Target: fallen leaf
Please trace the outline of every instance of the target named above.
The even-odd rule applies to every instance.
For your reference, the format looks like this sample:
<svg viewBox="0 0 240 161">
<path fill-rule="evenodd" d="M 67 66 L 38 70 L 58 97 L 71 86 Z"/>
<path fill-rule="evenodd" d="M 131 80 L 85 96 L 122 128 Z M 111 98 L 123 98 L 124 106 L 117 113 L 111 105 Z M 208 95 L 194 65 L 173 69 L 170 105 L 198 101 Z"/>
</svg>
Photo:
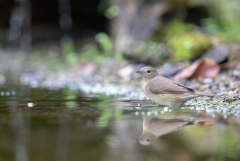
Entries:
<svg viewBox="0 0 240 161">
<path fill-rule="evenodd" d="M 210 120 L 205 120 L 199 121 L 195 123 L 196 125 L 205 126 L 213 125 L 216 121 L 217 120 L 212 119 Z"/>
<path fill-rule="evenodd" d="M 205 58 L 197 61 L 192 64 L 184 69 L 182 71 L 175 75 L 174 80 L 178 82 L 180 82 L 184 79 L 188 79 L 191 80 L 201 78 L 209 77 L 213 78 L 214 77 L 218 74 L 220 70 L 220 66 L 213 60 L 211 59 Z"/>
</svg>

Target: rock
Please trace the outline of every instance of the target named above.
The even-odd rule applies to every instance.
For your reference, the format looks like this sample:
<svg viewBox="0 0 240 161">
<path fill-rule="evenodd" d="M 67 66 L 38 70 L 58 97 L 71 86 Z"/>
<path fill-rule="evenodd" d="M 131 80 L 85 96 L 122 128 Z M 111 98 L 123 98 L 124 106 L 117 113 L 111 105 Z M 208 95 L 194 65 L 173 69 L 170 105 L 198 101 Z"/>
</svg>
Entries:
<svg viewBox="0 0 240 161">
<path fill-rule="evenodd" d="M 239 88 L 239 84 L 236 80 L 235 82 L 230 82 L 230 86 L 229 84 L 230 89 L 234 89 Z"/>
<path fill-rule="evenodd" d="M 214 60 L 218 63 L 224 62 L 229 56 L 230 53 L 229 52 L 227 47 L 223 45 L 217 45 L 212 47 L 208 50 L 207 51 L 207 52 L 203 54 L 201 58 L 203 59 L 204 58 L 208 58 Z"/>
<path fill-rule="evenodd" d="M 205 78 L 201 81 L 205 84 L 211 84 L 213 81 L 213 79 L 211 78 Z"/>
</svg>

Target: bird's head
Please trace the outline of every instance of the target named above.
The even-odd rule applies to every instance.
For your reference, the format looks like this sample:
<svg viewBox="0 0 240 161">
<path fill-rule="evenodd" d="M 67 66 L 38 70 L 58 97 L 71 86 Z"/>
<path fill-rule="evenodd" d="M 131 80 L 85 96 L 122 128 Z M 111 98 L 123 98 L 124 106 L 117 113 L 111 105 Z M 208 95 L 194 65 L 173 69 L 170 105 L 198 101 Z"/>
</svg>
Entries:
<svg viewBox="0 0 240 161">
<path fill-rule="evenodd" d="M 143 131 L 143 133 L 139 136 L 138 140 L 140 144 L 145 145 L 149 145 L 154 143 L 155 141 L 156 143 L 157 137 L 158 136 L 156 136 L 152 133 L 148 131 Z"/>
<path fill-rule="evenodd" d="M 144 67 L 142 68 L 138 71 L 136 72 L 141 75 L 145 81 L 147 81 L 152 79 L 156 77 L 157 75 L 158 77 L 158 73 L 154 68 L 150 67 Z"/>
</svg>

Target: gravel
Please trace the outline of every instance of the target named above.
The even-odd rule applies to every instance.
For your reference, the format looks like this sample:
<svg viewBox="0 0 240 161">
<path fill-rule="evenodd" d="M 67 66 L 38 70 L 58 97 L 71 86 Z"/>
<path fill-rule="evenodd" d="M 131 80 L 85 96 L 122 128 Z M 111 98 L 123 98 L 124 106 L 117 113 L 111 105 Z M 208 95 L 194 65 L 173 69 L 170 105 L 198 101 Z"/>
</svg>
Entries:
<svg viewBox="0 0 240 161">
<path fill-rule="evenodd" d="M 76 67 L 68 68 L 63 68 L 56 71 L 49 70 L 45 64 L 43 63 L 26 62 L 23 58 L 19 59 L 17 56 L 9 55 L 8 56 L 4 55 L 0 61 L 0 84 L 4 85 L 8 78 L 9 73 L 16 75 L 21 85 L 28 85 L 34 88 L 47 88 L 51 89 L 62 88 L 69 88 L 73 90 L 79 90 L 87 94 L 104 94 L 110 96 L 120 97 L 131 100 L 147 100 L 147 98 L 142 91 L 141 86 L 142 78 L 135 72 L 145 64 L 132 64 L 126 61 L 119 62 L 111 58 L 107 58 L 104 64 L 99 65 L 91 64 L 83 64 Z M 200 111 L 204 110 L 210 113 L 223 113 L 226 117 L 229 115 L 234 115 L 239 116 L 240 112 L 240 89 L 239 91 L 240 83 L 240 69 L 234 68 L 228 70 L 222 71 L 219 75 L 214 78 L 207 78 L 191 81 L 184 81 L 185 85 L 196 89 L 200 91 L 211 92 L 215 94 L 216 96 L 212 98 L 208 97 L 198 97 L 187 102 L 183 108 L 194 109 Z M 161 66 L 156 66 L 157 70 L 161 73 L 167 68 L 167 70 L 175 67 L 170 64 L 166 63 Z M 6 65 L 5 60 L 6 60 L 10 60 Z M 89 73 L 83 73 L 89 71 Z"/>
</svg>

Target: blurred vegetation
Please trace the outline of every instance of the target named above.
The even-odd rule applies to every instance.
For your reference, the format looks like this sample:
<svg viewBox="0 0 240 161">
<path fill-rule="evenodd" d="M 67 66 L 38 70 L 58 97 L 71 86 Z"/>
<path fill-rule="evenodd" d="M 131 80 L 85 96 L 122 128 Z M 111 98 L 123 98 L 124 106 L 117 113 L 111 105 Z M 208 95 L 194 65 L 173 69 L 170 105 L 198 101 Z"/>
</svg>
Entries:
<svg viewBox="0 0 240 161">
<path fill-rule="evenodd" d="M 109 126 L 109 125 L 112 121 L 113 120 L 117 117 L 119 117 L 123 115 L 123 110 L 121 109 L 113 109 L 111 103 L 111 101 L 110 100 L 105 98 L 105 99 L 103 98 L 101 103 L 100 104 L 102 112 L 100 117 L 98 119 L 96 123 L 97 126 L 100 127 L 104 127 Z"/>
<path fill-rule="evenodd" d="M 185 22 L 182 17 L 176 17 L 172 20 L 167 23 L 163 24 L 153 35 L 150 39 L 156 42 L 162 41 L 166 43 L 169 50 L 169 61 L 174 61 L 172 62 L 190 60 L 198 57 L 211 47 L 213 44 L 212 37 L 214 37 L 220 41 L 224 43 L 233 40 L 238 42 L 240 39 L 240 9 L 238 6 L 240 5 L 240 1 L 232 0 L 229 1 L 225 0 L 213 0 L 204 2 L 200 0 L 195 0 L 193 1 L 188 1 L 189 5 L 205 6 L 209 12 L 209 17 L 201 19 L 200 22 L 201 26 Z"/>
<path fill-rule="evenodd" d="M 65 100 L 64 102 L 66 107 L 69 108 L 76 108 L 78 105 L 76 101 L 77 99 L 77 95 L 80 93 L 76 93 L 78 92 L 73 90 L 67 89 L 63 89 L 63 99 Z"/>
<path fill-rule="evenodd" d="M 212 36 L 216 36 L 221 40 L 227 40 L 229 39 L 240 40 L 240 24 L 239 20 L 240 16 L 239 1 L 229 0 L 231 1 L 223 0 L 213 0 L 205 2 L 195 0 L 195 2 L 188 2 L 189 4 L 197 2 L 202 5 L 206 6 L 209 12 L 209 17 L 201 20 L 202 27 L 194 24 L 184 22 L 181 17 L 177 17 L 168 23 L 161 26 L 161 28 L 152 36 L 151 40 L 158 42 L 165 42 L 167 45 L 169 53 L 167 61 L 173 61 L 173 62 L 190 60 L 198 57 L 211 47 L 213 45 Z M 78 55 L 74 50 L 74 42 L 70 39 L 63 39 L 61 44 L 62 48 L 61 54 L 62 53 L 65 61 L 72 66 L 76 66 L 77 64 L 91 62 L 98 64 L 103 63 L 106 58 L 113 55 L 114 51 L 114 46 L 113 41 L 109 35 L 105 33 L 98 33 L 95 37 L 95 43 L 86 44 Z M 147 60 L 150 55 L 157 55 L 161 47 L 159 44 L 151 45 L 155 43 L 147 42 L 139 45 L 135 45 L 132 49 L 134 53 L 139 53 L 141 59 L 145 59 Z M 109 5 L 108 0 L 101 0 L 97 9 L 100 14 L 104 15 L 107 19 L 111 19 L 120 14 L 119 6 Z M 115 53 L 114 56 L 118 61 L 122 61 L 123 57 L 121 53 Z M 201 28 L 205 29 L 207 32 L 212 34 L 211 36 L 203 33 Z M 154 59 L 156 63 L 163 59 L 162 57 L 158 59 Z"/>
<path fill-rule="evenodd" d="M 239 4 L 240 6 L 240 1 L 236 0 L 212 0 L 206 2 L 208 9 L 209 9 L 210 17 L 202 20 L 202 24 L 203 28 L 204 28 L 211 33 L 219 37 L 224 40 L 229 39 L 234 39 L 239 41 L 240 39 L 240 20 L 239 22 L 240 16 L 240 11 Z"/>
<path fill-rule="evenodd" d="M 174 20 L 169 23 L 165 25 L 159 30 L 157 32 L 152 38 L 153 41 L 164 41 L 172 52 L 173 53 L 170 57 L 172 61 L 183 61 L 191 59 L 193 59 L 199 56 L 209 48 L 212 44 L 212 42 L 211 37 L 199 31 L 197 27 L 193 24 L 188 23 L 184 23 L 183 21 L 178 20 Z"/>
<path fill-rule="evenodd" d="M 87 44 L 82 47 L 82 49 L 79 54 L 76 54 L 74 51 L 73 53 L 74 49 L 73 41 L 70 39 L 68 38 L 67 40 L 69 41 L 64 41 L 64 43 L 60 46 L 64 47 L 62 49 L 62 53 L 64 57 L 64 60 L 66 60 L 66 63 L 74 66 L 82 63 L 93 62 L 97 64 L 101 64 L 106 56 L 107 57 L 108 57 L 112 55 L 113 51 L 113 44 L 111 38 L 105 33 L 98 33 L 95 37 L 95 42 L 91 43 L 92 44 Z"/>
<path fill-rule="evenodd" d="M 41 62 L 45 62 L 46 65 L 48 65 L 49 69 L 56 70 L 60 69 L 64 67 L 76 67 L 82 64 L 88 63 L 91 62 L 95 64 L 100 65 L 105 62 L 106 59 L 111 57 L 115 59 L 119 62 L 123 61 L 123 57 L 121 53 L 114 53 L 114 50 L 113 41 L 109 36 L 108 34 L 104 33 L 98 33 L 95 37 L 95 41 L 86 44 L 82 46 L 79 52 L 76 51 L 76 49 L 74 41 L 71 37 L 64 37 L 61 39 L 60 46 L 54 45 L 49 46 L 47 50 L 42 51 L 38 49 L 33 49 L 32 53 L 30 57 L 30 61 L 37 63 L 38 61 L 41 65 Z M 41 57 L 44 51 L 45 57 Z M 61 53 L 61 58 L 59 58 L 59 53 Z"/>
<path fill-rule="evenodd" d="M 240 5 L 240 1 L 232 0 L 229 1 L 225 0 L 213 0 L 207 1 L 196 0 L 192 1 L 188 1 L 189 5 L 196 3 L 201 6 L 202 5 L 206 7 L 209 12 L 209 17 L 201 20 L 201 27 L 194 24 L 184 22 L 183 17 L 181 16 L 177 16 L 172 20 L 167 23 L 164 23 L 153 35 L 150 39 L 150 41 L 144 42 L 137 42 L 128 46 L 130 53 L 136 53 L 141 60 L 141 62 L 147 62 L 150 56 L 150 63 L 156 64 L 167 61 L 173 62 L 190 60 L 198 57 L 211 47 L 213 44 L 212 37 L 225 42 L 231 40 L 240 41 L 240 9 L 238 6 Z M 123 59 L 122 53 L 115 53 L 113 40 L 106 32 L 102 32 L 95 35 L 94 41 L 82 46 L 81 51 L 77 52 L 74 41 L 71 37 L 63 37 L 61 40 L 59 50 L 54 46 L 49 48 L 48 54 L 50 59 L 45 61 L 50 63 L 53 70 L 58 69 L 64 66 L 75 67 L 81 64 L 92 62 L 98 65 L 103 64 L 107 58 L 112 57 L 121 62 Z M 107 19 L 111 19 L 120 14 L 119 6 L 109 5 L 108 0 L 101 0 L 97 9 L 99 14 L 104 15 Z M 42 55 L 39 51 L 33 51 L 33 53 L 40 53 L 36 55 L 32 55 L 32 61 L 38 61 L 35 58 L 41 59 Z M 167 48 L 166 48 L 158 42 L 162 42 L 166 43 Z M 58 54 L 61 53 L 62 60 L 59 61 Z M 160 57 L 158 53 L 163 53 Z M 123 40 L 127 42 L 129 40 Z"/>
<path fill-rule="evenodd" d="M 99 33 L 95 36 L 95 40 L 97 43 L 88 44 L 84 46 L 83 47 L 80 53 L 80 58 L 79 56 L 80 62 L 80 63 L 93 62 L 97 64 L 102 64 L 106 58 L 106 57 L 110 57 L 114 56 L 114 58 L 118 61 L 122 61 L 123 59 L 122 54 L 118 53 L 114 53 L 114 46 L 113 41 L 109 36 L 108 34 L 104 33 Z"/>
<path fill-rule="evenodd" d="M 120 11 L 119 7 L 115 5 L 110 5 L 109 7 L 107 0 L 100 0 L 100 2 L 97 9 L 99 14 L 101 14 L 105 16 L 106 18 L 111 19 L 118 15 L 120 12 Z"/>
<path fill-rule="evenodd" d="M 233 129 L 237 127 L 233 124 L 229 124 L 227 125 L 231 127 L 224 126 L 219 129 L 215 127 L 216 128 L 211 128 L 208 126 L 196 126 L 188 127 L 183 130 L 186 135 L 188 135 L 192 133 L 194 137 L 189 144 L 191 144 L 193 151 L 198 151 L 202 150 L 203 153 L 205 149 L 205 153 L 211 153 L 209 160 L 226 160 L 226 158 L 230 158 L 234 160 L 238 158 L 239 156 L 240 149 L 239 140 L 239 136 L 237 132 Z M 214 136 L 218 136 L 219 137 L 214 137 Z M 221 137 L 221 141 L 219 140 Z M 201 140 L 201 142 L 198 141 Z"/>
</svg>

